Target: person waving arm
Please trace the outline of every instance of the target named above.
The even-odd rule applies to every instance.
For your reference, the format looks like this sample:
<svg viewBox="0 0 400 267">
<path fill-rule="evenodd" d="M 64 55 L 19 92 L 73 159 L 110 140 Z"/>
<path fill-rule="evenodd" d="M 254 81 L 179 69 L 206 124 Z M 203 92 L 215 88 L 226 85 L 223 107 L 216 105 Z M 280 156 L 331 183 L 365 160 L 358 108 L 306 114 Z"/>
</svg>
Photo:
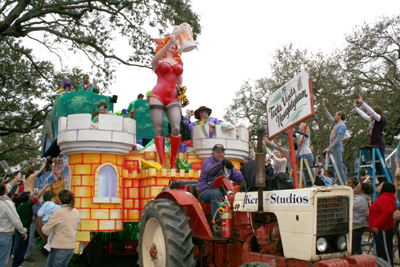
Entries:
<svg viewBox="0 0 400 267">
<path fill-rule="evenodd" d="M 335 120 L 334 122 L 334 119 L 327 109 L 326 106 L 326 104 L 324 100 L 322 100 L 322 105 L 324 109 L 324 112 L 326 116 L 330 123 L 334 124 Z"/>
<path fill-rule="evenodd" d="M 356 101 L 357 101 L 362 104 L 362 105 L 373 118 L 378 122 L 382 119 L 381 115 L 375 112 L 368 104 L 364 102 L 362 95 L 359 95 L 359 99 L 354 101 L 353 105 L 357 113 L 363 118 L 368 121 L 370 121 L 372 120 L 370 116 L 369 116 L 357 107 Z"/>
</svg>

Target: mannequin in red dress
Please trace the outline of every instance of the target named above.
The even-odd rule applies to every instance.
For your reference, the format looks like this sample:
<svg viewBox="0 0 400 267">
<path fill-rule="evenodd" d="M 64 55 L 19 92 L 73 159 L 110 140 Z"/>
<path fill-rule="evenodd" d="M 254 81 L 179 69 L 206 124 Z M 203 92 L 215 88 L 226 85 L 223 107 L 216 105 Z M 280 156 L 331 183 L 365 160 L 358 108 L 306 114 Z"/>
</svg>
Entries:
<svg viewBox="0 0 400 267">
<path fill-rule="evenodd" d="M 179 55 L 178 46 L 175 44 L 177 40 L 176 36 L 172 35 L 161 40 L 159 39 L 155 40 L 159 45 L 152 60 L 152 66 L 158 77 L 157 84 L 153 89 L 151 94 L 148 98 L 150 107 L 150 113 L 155 131 L 155 137 L 154 139 L 157 151 L 163 168 L 166 166 L 165 161 L 164 147 L 165 141 L 163 135 L 163 122 L 164 110 L 171 126 L 171 169 L 176 169 L 176 158 L 181 140 L 180 130 L 181 114 L 181 108 L 177 93 L 176 87 L 182 85 L 183 64 Z"/>
</svg>

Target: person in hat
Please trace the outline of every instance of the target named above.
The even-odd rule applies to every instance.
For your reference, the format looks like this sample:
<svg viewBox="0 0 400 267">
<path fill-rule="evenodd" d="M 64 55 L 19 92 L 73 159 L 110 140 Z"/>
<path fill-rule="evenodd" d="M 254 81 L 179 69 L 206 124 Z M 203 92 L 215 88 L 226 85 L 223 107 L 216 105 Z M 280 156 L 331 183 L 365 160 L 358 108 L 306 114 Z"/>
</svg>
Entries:
<svg viewBox="0 0 400 267">
<path fill-rule="evenodd" d="M 66 94 L 70 92 L 71 92 L 71 81 L 66 79 L 63 79 L 62 82 L 62 86 L 59 90 L 59 94 Z"/>
<path fill-rule="evenodd" d="M 202 106 L 193 112 L 195 117 L 198 121 L 194 122 L 190 122 L 190 117 L 193 113 L 192 110 L 187 110 L 187 116 L 184 117 L 184 123 L 186 123 L 189 127 L 191 131 L 192 135 L 192 140 L 193 138 L 193 127 L 197 125 L 209 125 L 210 129 L 209 130 L 210 138 L 212 138 L 216 135 L 215 129 L 215 125 L 223 124 L 223 121 L 213 117 L 210 117 L 212 110 L 206 106 Z"/>
<path fill-rule="evenodd" d="M 162 167 L 165 168 L 166 166 L 164 151 L 165 138 L 163 136 L 164 111 L 165 112 L 171 126 L 171 169 L 176 169 L 176 158 L 181 141 L 180 129 L 181 117 L 181 108 L 177 90 L 182 86 L 183 63 L 179 54 L 176 35 L 168 36 L 163 39 L 154 39 L 159 45 L 153 58 L 151 64 L 158 78 L 157 83 L 148 97 L 150 112 L 155 131 L 155 143 Z"/>
<path fill-rule="evenodd" d="M 90 83 L 89 80 L 90 79 L 89 75 L 84 75 L 82 83 L 78 85 L 77 90 L 78 91 L 89 91 L 94 93 L 99 94 L 100 90 L 96 82 L 94 80 L 94 84 Z"/>
<path fill-rule="evenodd" d="M 215 200 L 221 200 L 225 194 L 218 188 L 213 187 L 211 183 L 218 177 L 225 174 L 225 171 L 227 171 L 229 175 L 229 179 L 236 182 L 240 182 L 244 178 L 242 174 L 234 168 L 232 162 L 225 158 L 225 147 L 221 144 L 217 144 L 213 147 L 211 156 L 204 160 L 203 163 L 200 177 L 196 186 L 196 190 L 200 192 L 200 200 L 207 203 L 211 203 L 211 214 L 212 218 L 215 218 L 215 223 L 213 226 L 213 231 L 218 237 L 221 233 L 221 217 L 219 213 L 217 213 L 219 203 Z"/>
<path fill-rule="evenodd" d="M 30 192 L 23 192 L 18 198 L 17 205 L 16 209 L 22 223 L 23 227 L 27 229 L 27 238 L 22 236 L 20 232 L 15 233 L 15 251 L 13 260 L 12 267 L 16 267 L 21 265 L 24 261 L 24 257 L 28 247 L 29 243 L 29 231 L 32 220 L 33 215 L 33 211 L 32 206 L 38 202 L 38 200 L 48 187 L 50 184 L 46 184 L 38 193 L 33 199 L 30 199 Z"/>
</svg>

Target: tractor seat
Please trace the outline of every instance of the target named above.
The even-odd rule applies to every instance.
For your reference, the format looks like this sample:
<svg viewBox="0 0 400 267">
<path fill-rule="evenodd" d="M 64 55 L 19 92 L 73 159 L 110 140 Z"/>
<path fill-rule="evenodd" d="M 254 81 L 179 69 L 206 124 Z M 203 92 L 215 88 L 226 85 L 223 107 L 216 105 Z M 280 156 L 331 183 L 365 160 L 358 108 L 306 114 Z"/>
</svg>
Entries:
<svg viewBox="0 0 400 267">
<path fill-rule="evenodd" d="M 196 188 L 197 184 L 189 184 L 189 192 L 197 198 L 198 197 Z"/>
</svg>

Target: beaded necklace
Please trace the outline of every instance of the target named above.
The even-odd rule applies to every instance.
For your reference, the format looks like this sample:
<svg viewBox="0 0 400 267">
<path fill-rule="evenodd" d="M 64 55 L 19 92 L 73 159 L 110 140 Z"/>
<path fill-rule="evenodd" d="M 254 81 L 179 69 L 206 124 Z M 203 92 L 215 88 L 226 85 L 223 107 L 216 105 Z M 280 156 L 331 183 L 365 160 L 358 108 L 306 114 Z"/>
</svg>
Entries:
<svg viewBox="0 0 400 267">
<path fill-rule="evenodd" d="M 369 124 L 368 128 L 367 129 L 367 135 L 370 140 L 372 137 L 374 128 L 375 120 L 372 120 Z"/>
<path fill-rule="evenodd" d="M 331 132 L 330 139 L 330 146 L 335 140 L 335 138 L 338 126 L 343 123 L 342 121 L 342 123 L 338 124 L 340 123 L 336 123 L 336 124 L 333 128 Z"/>
</svg>

